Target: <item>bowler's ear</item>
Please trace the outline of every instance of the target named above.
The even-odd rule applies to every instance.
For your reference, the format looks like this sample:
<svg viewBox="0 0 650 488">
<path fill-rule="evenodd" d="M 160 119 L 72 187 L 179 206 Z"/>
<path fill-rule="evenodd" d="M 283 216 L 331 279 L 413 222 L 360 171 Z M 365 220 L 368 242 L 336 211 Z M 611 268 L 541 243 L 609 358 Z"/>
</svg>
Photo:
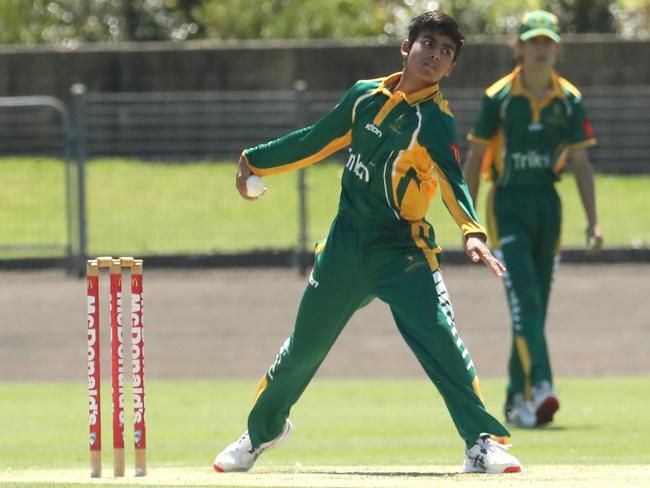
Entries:
<svg viewBox="0 0 650 488">
<path fill-rule="evenodd" d="M 401 49 L 400 49 L 402 57 L 406 58 L 410 52 L 411 46 L 408 40 L 409 39 L 404 39 L 401 45 Z"/>
</svg>

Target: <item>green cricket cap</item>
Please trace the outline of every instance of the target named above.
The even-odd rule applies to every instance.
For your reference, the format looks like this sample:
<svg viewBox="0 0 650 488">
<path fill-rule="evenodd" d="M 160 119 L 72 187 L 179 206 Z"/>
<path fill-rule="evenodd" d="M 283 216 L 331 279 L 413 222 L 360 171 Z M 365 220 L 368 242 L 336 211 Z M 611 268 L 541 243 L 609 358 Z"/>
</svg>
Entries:
<svg viewBox="0 0 650 488">
<path fill-rule="evenodd" d="M 526 41 L 532 38 L 540 36 L 547 36 L 555 42 L 559 42 L 560 38 L 559 31 L 559 22 L 557 17 L 553 14 L 547 11 L 537 10 L 525 14 L 519 26 L 519 40 Z"/>
</svg>

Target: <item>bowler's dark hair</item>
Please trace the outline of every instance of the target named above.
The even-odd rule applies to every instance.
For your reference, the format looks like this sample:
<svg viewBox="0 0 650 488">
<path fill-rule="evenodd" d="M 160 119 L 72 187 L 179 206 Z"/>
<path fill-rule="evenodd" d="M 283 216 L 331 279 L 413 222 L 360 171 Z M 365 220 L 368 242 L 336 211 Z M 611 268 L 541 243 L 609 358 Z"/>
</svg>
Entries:
<svg viewBox="0 0 650 488">
<path fill-rule="evenodd" d="M 459 27 L 454 18 L 440 11 L 427 11 L 413 18 L 409 25 L 408 39 L 409 45 L 413 44 L 419 35 L 423 32 L 429 32 L 444 35 L 450 38 L 455 46 L 454 59 L 454 63 L 459 55 L 464 42 L 464 37 Z"/>
</svg>

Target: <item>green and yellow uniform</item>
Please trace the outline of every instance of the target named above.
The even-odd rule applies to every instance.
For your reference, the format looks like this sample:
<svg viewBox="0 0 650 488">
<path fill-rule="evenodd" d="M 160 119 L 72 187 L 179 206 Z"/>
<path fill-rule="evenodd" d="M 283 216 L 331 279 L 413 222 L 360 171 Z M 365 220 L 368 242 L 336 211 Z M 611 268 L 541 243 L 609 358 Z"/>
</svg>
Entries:
<svg viewBox="0 0 650 488">
<path fill-rule="evenodd" d="M 594 145 L 595 141 L 584 109 L 580 92 L 566 80 L 552 71 L 550 92 L 541 100 L 534 98 L 523 87 L 520 68 L 516 68 L 512 73 L 498 81 L 486 90 L 480 115 L 469 138 L 476 143 L 488 144 L 482 167 L 483 176 L 493 182 L 488 201 L 488 227 L 491 243 L 508 269 L 504 278 L 512 322 L 513 338 L 509 368 L 510 380 L 507 394 L 508 402 L 516 392 L 530 398 L 532 385 L 545 380 L 552 384 L 552 375 L 545 335 L 545 320 L 554 268 L 559 254 L 561 222 L 561 204 L 554 185 L 565 165 L 566 148 Z"/>
<path fill-rule="evenodd" d="M 436 84 L 411 94 L 391 91 L 402 75 L 397 73 L 385 78 L 359 81 L 345 94 L 336 107 L 315 124 L 268 143 L 245 150 L 244 154 L 253 173 L 264 176 L 308 166 L 349 145 L 349 156 L 342 175 L 342 187 L 338 212 L 325 242 L 317 246 L 315 264 L 299 308 L 294 331 L 263 378 L 247 424 L 253 447 L 275 438 L 282 430 L 291 407 L 299 398 L 352 314 L 360 307 L 377 297 L 389 305 L 400 332 L 444 398 L 459 433 L 470 447 L 481 434 L 509 435 L 507 430 L 484 409 L 471 356 L 458 334 L 448 294 L 439 271 L 434 229 L 424 218 L 431 198 L 439 186 L 445 204 L 464 233 L 486 233 L 477 220 L 460 168 L 453 117 Z"/>
</svg>

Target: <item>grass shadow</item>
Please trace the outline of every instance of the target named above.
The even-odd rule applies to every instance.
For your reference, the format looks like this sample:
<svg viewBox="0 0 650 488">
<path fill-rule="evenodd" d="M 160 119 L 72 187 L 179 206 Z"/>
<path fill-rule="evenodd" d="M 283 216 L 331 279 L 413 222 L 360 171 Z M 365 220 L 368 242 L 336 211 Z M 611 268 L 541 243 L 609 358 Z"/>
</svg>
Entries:
<svg viewBox="0 0 650 488">
<path fill-rule="evenodd" d="M 425 478 L 429 477 L 434 478 L 452 478 L 464 475 L 467 473 L 457 472 L 450 473 L 448 472 L 432 472 L 410 471 L 374 471 L 370 470 L 366 471 L 342 471 L 320 470 L 310 470 L 308 471 L 301 471 L 301 473 L 335 476 L 340 476 L 381 477 L 391 478 L 392 477 L 404 477 Z"/>
</svg>

